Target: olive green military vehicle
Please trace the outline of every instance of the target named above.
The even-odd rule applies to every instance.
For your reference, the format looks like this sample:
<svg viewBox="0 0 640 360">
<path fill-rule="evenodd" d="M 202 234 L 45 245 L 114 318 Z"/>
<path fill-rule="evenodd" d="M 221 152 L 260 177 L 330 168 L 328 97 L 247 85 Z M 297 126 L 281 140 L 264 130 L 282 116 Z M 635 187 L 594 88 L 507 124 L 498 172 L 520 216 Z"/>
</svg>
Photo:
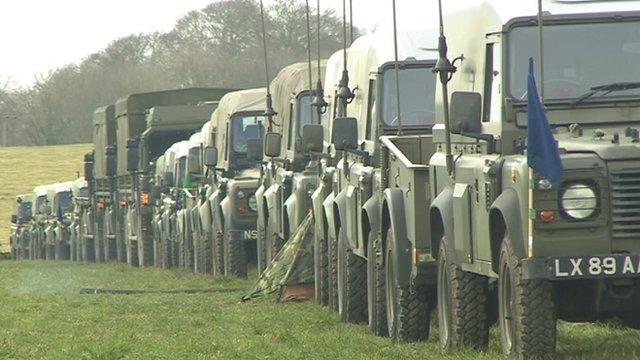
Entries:
<svg viewBox="0 0 640 360">
<path fill-rule="evenodd" d="M 318 178 L 318 158 L 312 158 L 311 152 L 302 147 L 303 126 L 314 123 L 322 134 L 318 112 L 311 104 L 315 93 L 311 89 L 314 83 L 313 79 L 319 73 L 324 76 L 326 62 L 322 61 L 318 72 L 318 64 L 312 65 L 310 77 L 308 63 L 299 63 L 288 66 L 281 70 L 271 83 L 273 94 L 275 115 L 274 122 L 279 125 L 275 130 L 281 131 L 283 142 L 279 135 L 275 137 L 276 144 L 268 144 L 268 148 L 272 147 L 277 151 L 269 156 L 263 166 L 261 183 L 256 193 L 256 199 L 258 211 L 257 234 L 257 253 L 258 273 L 262 272 L 277 253 L 284 241 L 288 240 L 311 208 L 311 195 L 315 190 Z"/>
<path fill-rule="evenodd" d="M 29 259 L 31 256 L 30 232 L 29 230 L 31 222 L 33 218 L 33 213 L 32 209 L 33 205 L 33 194 L 23 194 L 16 196 L 13 206 L 11 218 L 11 226 L 10 239 L 11 255 L 12 259 Z"/>
<path fill-rule="evenodd" d="M 255 193 L 259 186 L 260 174 L 259 164 L 262 159 L 262 140 L 267 119 L 264 115 L 266 107 L 266 89 L 252 89 L 229 93 L 222 98 L 218 107 L 211 117 L 211 136 L 205 136 L 203 159 L 209 175 L 208 185 L 210 189 L 204 189 L 205 194 L 211 194 L 208 198 L 211 215 L 211 221 L 204 220 L 202 224 L 211 223 L 213 266 L 213 274 L 223 274 L 247 277 L 247 259 L 250 252 L 255 252 L 257 205 Z"/>
<path fill-rule="evenodd" d="M 527 129 L 527 78 L 529 58 L 536 57 L 538 44 L 537 11 L 535 3 L 519 4 L 503 1 L 488 1 L 445 16 L 445 31 L 452 56 L 465 55 L 454 62 L 458 72 L 441 71 L 439 81 L 449 86 L 446 99 L 440 85 L 436 93 L 437 117 L 431 145 L 427 139 L 420 142 L 400 142 L 392 137 L 382 137 L 382 183 L 385 188 L 381 232 L 386 235 L 387 293 L 393 277 L 400 286 L 432 281 L 437 263 L 437 297 L 430 290 L 429 299 L 437 299 L 441 345 L 446 349 L 487 346 L 489 326 L 497 316 L 504 353 L 532 357 L 551 357 L 556 347 L 556 320 L 591 321 L 617 316 L 630 326 L 638 327 L 640 291 L 637 267 L 640 253 L 637 191 L 640 181 L 638 137 L 639 97 L 638 83 L 624 81 L 640 79 L 640 68 L 634 65 L 639 57 L 637 31 L 640 19 L 637 3 L 617 1 L 588 2 L 544 1 L 544 76 L 539 76 L 548 118 L 560 149 L 563 171 L 561 179 L 555 184 L 528 168 L 525 144 Z M 451 99 L 449 124 L 444 124 L 446 114 L 449 94 Z M 387 295 L 387 303 L 398 301 L 402 307 L 402 299 Z"/>
<path fill-rule="evenodd" d="M 108 105 L 95 110 L 93 117 L 93 134 L 94 150 L 92 155 L 85 155 L 85 176 L 91 187 L 91 207 L 85 209 L 85 217 L 88 224 L 93 224 L 92 228 L 88 226 L 84 229 L 81 242 L 83 257 L 84 261 L 94 261 L 98 262 L 111 261 L 124 261 L 124 247 L 117 242 L 116 228 L 115 224 L 119 208 L 116 197 L 116 130 L 115 105 Z"/>
<path fill-rule="evenodd" d="M 153 236 L 154 266 L 160 268 L 168 268 L 168 264 L 165 263 L 165 259 L 163 255 L 162 247 L 164 243 L 162 240 L 163 232 L 162 224 L 163 202 L 165 197 L 166 189 L 164 182 L 165 162 L 165 153 L 157 158 L 153 165 L 154 171 L 154 177 L 151 190 L 152 194 L 153 218 Z"/>
<path fill-rule="evenodd" d="M 385 243 L 380 234 L 382 228 L 381 213 L 384 196 L 379 189 L 387 187 L 379 170 L 381 162 L 379 137 L 393 134 L 394 141 L 402 144 L 409 143 L 427 147 L 428 143 L 423 138 L 429 134 L 435 120 L 435 76 L 432 71 L 436 55 L 434 51 L 436 37 L 433 31 L 400 32 L 398 40 L 399 63 L 393 61 L 394 40 L 392 32 L 379 31 L 356 40 L 348 50 L 349 87 L 357 90 L 346 112 L 347 117 L 336 117 L 332 126 L 332 143 L 335 148 L 340 141 L 347 142 L 334 169 L 332 191 L 322 202 L 320 219 L 324 218 L 327 224 L 326 231 L 333 243 L 323 244 L 316 248 L 330 250 L 328 254 L 315 259 L 332 259 L 321 266 L 333 268 L 318 273 L 332 273 L 333 294 L 337 297 L 338 310 L 343 320 L 357 322 L 368 321 L 371 330 L 378 334 L 388 334 L 400 340 L 417 340 L 424 337 L 423 326 L 428 310 L 423 287 L 394 287 L 399 302 L 411 305 L 412 314 L 405 314 L 406 306 L 392 310 L 393 317 L 388 323 L 385 305 L 384 249 Z M 401 111 L 398 115 L 398 96 L 396 90 L 396 74 L 399 74 Z M 330 296 L 326 292 L 318 294 L 326 299 Z M 425 231 L 418 226 L 417 231 Z"/>
<path fill-rule="evenodd" d="M 73 182 L 55 183 L 48 193 L 51 210 L 46 222 L 47 224 L 44 229 L 45 233 L 45 253 L 46 259 L 57 260 L 70 260 L 70 226 L 72 222 L 74 208 L 72 190 Z"/>
<path fill-rule="evenodd" d="M 53 192 L 53 184 L 48 185 L 43 185 L 35 187 L 33 191 L 34 199 L 34 205 L 32 206 L 33 218 L 30 229 L 30 257 L 33 259 L 45 259 L 45 233 L 44 229 L 47 227 L 51 210 L 50 192 Z"/>
<path fill-rule="evenodd" d="M 82 242 L 85 238 L 84 234 L 92 234 L 93 220 L 90 216 L 91 212 L 91 203 L 89 182 L 87 182 L 83 176 L 74 181 L 71 189 L 74 209 L 72 214 L 71 223 L 68 227 L 70 242 L 70 260 L 78 262 L 85 261 Z"/>
<path fill-rule="evenodd" d="M 210 88 L 190 88 L 128 95 L 115 103 L 115 114 L 117 125 L 116 143 L 118 202 L 120 206 L 116 221 L 116 235 L 121 235 L 121 240 L 125 245 L 128 265 L 147 266 L 153 264 L 153 244 L 151 222 L 153 213 L 149 193 L 151 186 L 150 182 L 153 172 L 150 164 L 174 142 L 187 138 L 209 118 L 212 108 L 208 105 L 199 104 L 216 101 L 230 90 Z"/>
</svg>

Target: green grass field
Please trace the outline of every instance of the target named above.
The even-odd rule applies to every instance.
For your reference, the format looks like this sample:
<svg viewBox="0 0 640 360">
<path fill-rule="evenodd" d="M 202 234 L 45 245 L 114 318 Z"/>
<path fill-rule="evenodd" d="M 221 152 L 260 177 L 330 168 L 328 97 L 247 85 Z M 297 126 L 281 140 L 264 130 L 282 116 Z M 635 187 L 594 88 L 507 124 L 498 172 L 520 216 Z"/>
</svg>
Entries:
<svg viewBox="0 0 640 360">
<path fill-rule="evenodd" d="M 440 358 L 463 359 L 500 359 L 497 328 L 492 329 L 490 349 L 482 353 L 467 351 L 445 356 L 440 350 L 437 341 L 437 329 L 433 330 L 427 343 L 401 344 L 368 334 L 365 326 L 341 323 L 337 315 L 312 303 L 277 303 L 272 297 L 243 303 L 238 302 L 243 291 L 201 294 L 79 295 L 79 289 L 85 287 L 135 289 L 252 288 L 252 281 L 207 276 L 166 270 L 129 268 L 123 265 L 81 265 L 59 262 L 0 261 L 0 294 L 3 315 L 0 319 L 0 358 L 19 359 L 29 358 L 78 359 L 343 359 L 429 359 Z M 558 354 L 565 358 L 640 359 L 640 332 L 602 325 L 560 324 Z"/>
<path fill-rule="evenodd" d="M 15 196 L 19 194 L 31 192 L 35 186 L 65 181 L 74 180 L 78 171 L 82 174 L 83 164 L 83 155 L 91 149 L 92 144 L 76 144 L 72 145 L 32 147 L 0 147 L 0 169 L 2 169 L 2 177 L 0 177 L 0 253 L 9 251 L 10 216 Z"/>
</svg>

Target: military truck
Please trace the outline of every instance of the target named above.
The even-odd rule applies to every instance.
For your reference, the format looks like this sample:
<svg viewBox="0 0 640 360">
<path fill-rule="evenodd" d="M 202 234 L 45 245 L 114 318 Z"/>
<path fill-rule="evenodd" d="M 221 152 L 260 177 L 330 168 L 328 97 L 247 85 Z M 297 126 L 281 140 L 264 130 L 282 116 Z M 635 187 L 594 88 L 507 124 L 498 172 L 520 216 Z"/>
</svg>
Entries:
<svg viewBox="0 0 640 360">
<path fill-rule="evenodd" d="M 380 171 L 381 159 L 379 137 L 392 134 L 396 142 L 419 149 L 428 147 L 429 134 L 435 120 L 435 78 L 432 69 L 435 64 L 435 33 L 431 31 L 400 33 L 398 42 L 399 62 L 393 60 L 393 34 L 388 31 L 379 31 L 356 40 L 348 50 L 349 87 L 357 89 L 353 101 L 347 107 L 346 117 L 336 117 L 332 129 L 333 147 L 341 147 L 341 155 L 333 171 L 332 192 L 324 199 L 317 198 L 320 211 L 317 218 L 326 221 L 325 231 L 332 243 L 317 245 L 316 249 L 329 249 L 328 258 L 332 260 L 317 267 L 332 267 L 331 271 L 320 270 L 332 274 L 333 294 L 337 296 L 338 310 L 343 320 L 357 322 L 368 321 L 370 329 L 377 334 L 387 334 L 401 340 L 417 340 L 423 337 L 424 318 L 428 309 L 424 300 L 426 293 L 421 286 L 414 286 L 411 291 L 407 287 L 394 290 L 402 303 L 411 303 L 412 316 L 405 315 L 406 308 L 393 309 L 391 319 L 387 323 L 387 312 L 385 308 L 384 243 L 380 232 L 383 226 L 380 215 L 384 199 L 379 189 L 385 188 Z M 396 70 L 399 75 L 401 111 L 398 115 L 396 86 Z M 320 288 L 320 297 L 327 297 L 326 288 Z M 414 215 L 407 212 L 407 219 Z M 347 147 L 337 142 L 346 142 Z M 423 231 L 418 224 L 417 231 Z"/>
<path fill-rule="evenodd" d="M 153 245 L 151 224 L 152 214 L 149 195 L 150 182 L 153 172 L 149 164 L 164 152 L 169 145 L 179 140 L 187 138 L 206 121 L 212 111 L 210 106 L 197 107 L 199 104 L 216 101 L 230 90 L 209 88 L 190 88 L 128 95 L 118 100 L 115 105 L 117 128 L 116 142 L 118 202 L 120 210 L 116 215 L 116 235 L 120 235 L 125 246 L 128 264 L 138 266 L 153 265 Z M 173 107 L 181 105 L 193 107 L 189 108 Z M 155 107 L 159 108 L 151 111 Z"/>
<path fill-rule="evenodd" d="M 115 224 L 119 208 L 116 196 L 116 130 L 115 105 L 108 105 L 95 110 L 93 117 L 93 123 L 94 129 L 93 134 L 94 150 L 92 155 L 85 155 L 85 176 L 91 187 L 91 206 L 85 209 L 84 217 L 88 226 L 83 229 L 81 242 L 83 258 L 87 262 L 125 261 L 123 244 L 118 243 Z"/>
<path fill-rule="evenodd" d="M 271 154 L 263 166 L 261 182 L 256 194 L 258 212 L 257 229 L 257 261 L 259 274 L 264 270 L 279 250 L 284 241 L 288 240 L 312 206 L 310 196 L 315 190 L 318 177 L 318 157 L 313 158 L 310 151 L 302 147 L 303 127 L 308 124 L 321 126 L 316 109 L 311 106 L 314 94 L 311 88 L 314 83 L 312 78 L 318 74 L 317 63 L 312 65 L 310 78 L 308 63 L 299 63 L 284 67 L 271 83 L 274 102 L 274 109 L 277 113 L 273 120 L 278 124 L 277 129 L 284 139 L 275 138 L 280 143 L 272 147 L 278 151 Z M 320 72 L 323 77 L 326 61 L 322 61 Z"/>
<path fill-rule="evenodd" d="M 33 218 L 33 214 L 32 210 L 33 204 L 33 194 L 23 194 L 16 196 L 11 215 L 11 229 L 10 236 L 11 258 L 14 259 L 28 259 L 32 256 L 30 252 L 31 248 L 30 239 L 29 225 Z"/>
<path fill-rule="evenodd" d="M 48 215 L 44 229 L 45 235 L 45 255 L 48 260 L 70 260 L 70 236 L 69 227 L 72 221 L 74 206 L 73 201 L 72 190 L 73 182 L 64 182 L 58 183 L 52 185 L 47 194 L 51 210 Z"/>
<path fill-rule="evenodd" d="M 70 239 L 70 260 L 78 262 L 85 261 L 83 250 L 84 247 L 82 242 L 85 238 L 84 234 L 93 234 L 93 218 L 91 215 L 91 203 L 89 183 L 83 176 L 74 181 L 71 189 L 74 209 L 72 214 L 71 223 L 68 228 Z"/>
<path fill-rule="evenodd" d="M 262 140 L 267 119 L 264 115 L 266 107 L 266 89 L 252 89 L 229 93 L 222 98 L 218 107 L 211 117 L 211 136 L 205 136 L 203 159 L 208 169 L 210 190 L 204 192 L 211 194 L 208 198 L 211 215 L 211 221 L 205 220 L 201 222 L 204 226 L 211 223 L 213 267 L 213 273 L 247 277 L 247 257 L 250 252 L 254 253 L 256 236 L 257 204 L 255 193 L 259 185 L 260 173 L 259 164 L 262 158 Z"/>
<path fill-rule="evenodd" d="M 162 242 L 163 232 L 162 222 L 163 202 L 165 197 L 166 187 L 164 183 L 165 161 L 166 150 L 165 153 L 157 158 L 153 165 L 154 171 L 154 179 L 152 182 L 152 187 L 153 223 L 152 227 L 153 231 L 154 267 L 163 268 L 169 268 L 166 264 L 162 249 L 164 243 Z"/>
<path fill-rule="evenodd" d="M 193 271 L 195 262 L 193 224 L 191 217 L 191 210 L 190 206 L 193 206 L 194 197 L 193 194 L 194 190 L 188 170 L 188 164 L 189 156 L 193 149 L 199 149 L 201 144 L 195 144 L 188 140 L 184 140 L 176 144 L 175 150 L 174 175 L 175 173 L 173 192 L 174 199 L 178 201 L 174 206 L 173 213 L 175 218 L 176 240 L 178 247 L 178 265 L 182 270 Z"/>
<path fill-rule="evenodd" d="M 53 185 L 42 185 L 34 188 L 33 193 L 34 199 L 34 203 L 32 207 L 33 215 L 33 220 L 29 229 L 31 241 L 30 242 L 30 255 L 31 259 L 45 259 L 45 248 L 44 241 L 45 237 L 44 230 L 47 224 L 48 217 L 51 210 L 49 203 L 48 195 L 49 189 Z"/>
<path fill-rule="evenodd" d="M 385 256 L 395 261 L 387 264 L 386 277 L 399 279 L 397 284 L 415 284 L 423 273 L 430 279 L 437 262 L 437 300 L 441 346 L 450 351 L 466 346 L 481 348 L 487 345 L 489 324 L 497 317 L 503 352 L 529 358 L 554 356 L 557 318 L 572 321 L 594 321 L 617 316 L 628 325 L 638 327 L 640 290 L 637 282 L 638 244 L 636 190 L 638 182 L 638 84 L 624 81 L 640 77 L 634 64 L 640 53 L 636 50 L 639 15 L 637 3 L 617 1 L 583 3 L 544 1 L 544 74 L 537 73 L 546 109 L 560 152 L 564 170 L 561 179 L 554 183 L 528 168 L 526 151 L 527 117 L 527 76 L 530 58 L 537 58 L 538 36 L 536 4 L 488 1 L 445 16 L 445 31 L 452 56 L 465 55 L 454 62 L 458 73 L 441 73 L 438 80 L 449 87 L 446 97 L 439 85 L 436 95 L 437 115 L 431 147 L 399 143 L 391 137 L 383 137 L 382 168 L 385 201 L 382 214 L 382 231 L 388 244 Z M 449 124 L 446 117 L 449 94 L 451 99 Z M 425 231 L 411 231 L 418 223 Z M 599 56 L 594 56 L 594 46 L 599 47 Z M 387 303 L 398 300 L 387 295 Z"/>
<path fill-rule="evenodd" d="M 154 208 L 155 213 L 154 218 L 156 222 L 156 229 L 154 241 L 157 243 L 155 252 L 160 255 L 160 259 L 159 263 L 162 268 L 178 267 L 177 223 L 177 212 L 179 209 L 179 203 L 177 198 L 179 193 L 174 187 L 174 180 L 176 157 L 176 150 L 183 142 L 181 141 L 170 146 L 160 158 L 156 161 L 155 168 L 156 179 L 155 190 L 158 194 Z"/>
</svg>

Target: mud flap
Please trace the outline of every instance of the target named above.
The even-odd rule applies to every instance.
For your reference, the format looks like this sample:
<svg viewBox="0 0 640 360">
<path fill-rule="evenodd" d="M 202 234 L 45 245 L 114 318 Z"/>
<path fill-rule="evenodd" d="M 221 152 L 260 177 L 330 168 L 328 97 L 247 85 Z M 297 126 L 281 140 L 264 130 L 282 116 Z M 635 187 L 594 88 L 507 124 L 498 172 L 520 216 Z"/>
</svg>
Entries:
<svg viewBox="0 0 640 360">
<path fill-rule="evenodd" d="M 401 189 L 386 189 L 384 192 L 384 200 L 388 209 L 389 221 L 388 225 L 393 233 L 395 241 L 392 243 L 388 243 L 385 237 L 385 246 L 391 248 L 396 266 L 396 270 L 397 282 L 399 286 L 406 286 L 410 285 L 411 281 L 412 266 L 411 261 L 411 252 L 412 246 L 407 236 L 405 218 L 405 211 L 404 207 L 403 194 Z"/>
</svg>

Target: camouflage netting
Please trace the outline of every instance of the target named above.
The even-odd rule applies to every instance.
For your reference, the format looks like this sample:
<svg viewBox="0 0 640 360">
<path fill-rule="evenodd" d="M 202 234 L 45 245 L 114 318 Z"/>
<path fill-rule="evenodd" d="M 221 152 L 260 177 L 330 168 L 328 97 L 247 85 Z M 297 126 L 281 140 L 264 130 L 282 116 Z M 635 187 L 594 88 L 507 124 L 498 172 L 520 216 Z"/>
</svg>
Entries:
<svg viewBox="0 0 640 360">
<path fill-rule="evenodd" d="M 282 299 L 283 288 L 299 285 L 309 285 L 313 288 L 314 279 L 313 254 L 313 229 L 312 214 L 309 213 L 293 235 L 285 244 L 270 264 L 261 275 L 254 289 L 242 297 L 242 300 L 245 301 L 280 291 Z"/>
</svg>

